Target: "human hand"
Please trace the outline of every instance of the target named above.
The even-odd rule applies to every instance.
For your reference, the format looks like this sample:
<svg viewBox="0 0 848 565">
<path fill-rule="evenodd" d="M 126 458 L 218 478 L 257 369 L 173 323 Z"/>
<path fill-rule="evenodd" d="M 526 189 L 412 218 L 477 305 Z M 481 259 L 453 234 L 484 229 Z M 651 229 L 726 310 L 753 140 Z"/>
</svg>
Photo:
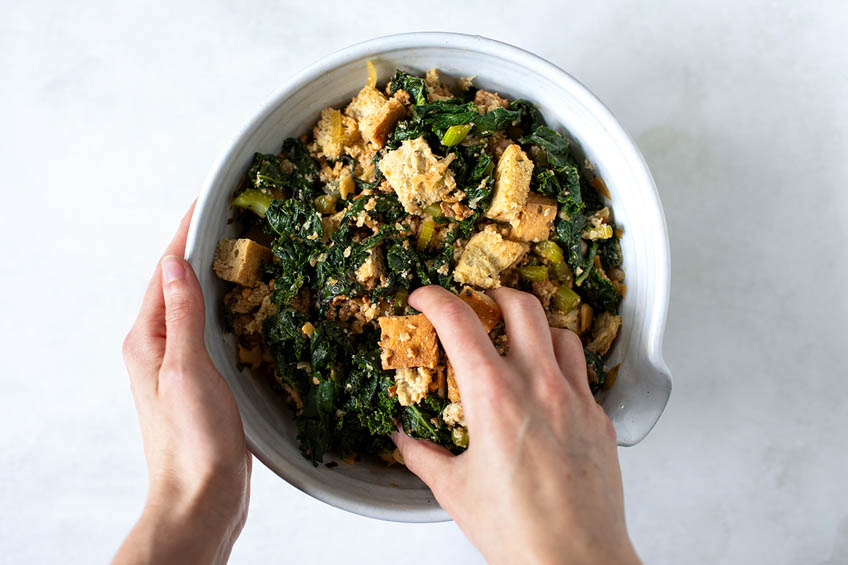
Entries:
<svg viewBox="0 0 848 565">
<path fill-rule="evenodd" d="M 474 545 L 493 563 L 640 563 L 626 530 L 620 472 L 613 426 L 590 392 L 581 340 L 572 331 L 550 328 L 540 303 L 533 295 L 505 287 L 489 292 L 502 309 L 509 345 L 509 354 L 501 358 L 472 309 L 448 291 L 432 285 L 414 291 L 408 302 L 430 319 L 455 370 L 470 438 L 470 447 L 458 457 L 431 442 L 416 440 L 400 432 L 393 435 L 407 467 L 423 480 Z"/>
<path fill-rule="evenodd" d="M 156 269 L 143 300 L 139 316 L 124 342 L 123 353 L 137 410 L 148 468 L 149 490 L 142 516 L 117 554 L 114 562 L 181 562 L 225 562 L 245 522 L 248 508 L 251 457 L 246 447 L 241 420 L 232 393 L 212 363 L 204 342 L 204 300 L 193 268 L 183 258 L 192 205 Z"/>
</svg>

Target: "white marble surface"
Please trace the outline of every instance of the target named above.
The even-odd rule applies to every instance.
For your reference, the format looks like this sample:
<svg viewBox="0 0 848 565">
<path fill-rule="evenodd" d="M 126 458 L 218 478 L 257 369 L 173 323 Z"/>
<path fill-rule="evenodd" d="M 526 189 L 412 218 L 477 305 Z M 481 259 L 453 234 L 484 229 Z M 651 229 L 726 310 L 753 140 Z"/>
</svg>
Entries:
<svg viewBox="0 0 848 565">
<path fill-rule="evenodd" d="M 845 2 L 758 2 L 653 2 L 527 2 L 501 9 L 492 2 L 438 2 L 385 10 L 371 3 L 222 2 L 7 2 L 0 5 L 0 162 L 4 222 L 0 285 L 0 388 L 0 563 L 107 561 L 136 516 L 145 495 L 145 472 L 137 425 L 119 350 L 153 265 L 224 142 L 281 81 L 323 54 L 368 37 L 402 31 L 437 29 L 482 34 L 516 44 L 556 62 L 588 85 L 614 112 L 640 145 L 653 170 L 664 202 L 671 238 L 673 282 L 665 352 L 676 381 L 671 403 L 653 434 L 639 446 L 621 451 L 629 525 L 639 553 L 650 563 L 848 563 L 848 431 L 845 262 L 848 239 L 848 46 Z M 306 497 L 257 464 L 250 517 L 231 561 L 465 563 L 482 560 L 452 523 L 424 526 L 382 523 L 342 513 Z"/>
</svg>

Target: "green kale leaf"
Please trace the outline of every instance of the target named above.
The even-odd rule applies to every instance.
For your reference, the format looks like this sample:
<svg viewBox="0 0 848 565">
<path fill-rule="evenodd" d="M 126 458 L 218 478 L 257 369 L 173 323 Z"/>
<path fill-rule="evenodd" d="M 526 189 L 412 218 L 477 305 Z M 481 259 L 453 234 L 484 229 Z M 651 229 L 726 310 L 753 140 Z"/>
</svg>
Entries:
<svg viewBox="0 0 848 565">
<path fill-rule="evenodd" d="M 292 199 L 286 200 L 274 200 L 266 213 L 266 219 L 277 234 L 291 238 L 298 238 L 302 240 L 316 242 L 323 236 L 323 228 L 320 214 L 316 211 L 311 203 Z"/>
<path fill-rule="evenodd" d="M 329 380 L 321 380 L 320 373 L 313 373 L 314 378 L 319 379 L 319 384 L 311 385 L 303 399 L 304 406 L 302 412 L 296 418 L 298 433 L 297 438 L 301 452 L 316 465 L 323 460 L 323 455 L 330 447 L 333 424 L 332 420 L 336 410 L 334 402 L 334 383 Z"/>
<path fill-rule="evenodd" d="M 395 74 L 390 83 L 390 92 L 393 94 L 399 90 L 403 90 L 410 94 L 414 105 L 419 105 L 426 104 L 428 97 L 427 90 L 424 79 L 416 77 L 397 69 Z"/>
<path fill-rule="evenodd" d="M 591 268 L 590 272 L 579 288 L 579 293 L 587 304 L 588 304 L 597 312 L 608 312 L 613 313 L 617 312 L 622 299 L 612 282 L 595 268 Z"/>
<path fill-rule="evenodd" d="M 606 371 L 601 357 L 588 349 L 584 349 L 587 366 L 587 370 L 590 387 L 592 394 L 596 393 L 602 388 L 606 381 Z"/>
</svg>

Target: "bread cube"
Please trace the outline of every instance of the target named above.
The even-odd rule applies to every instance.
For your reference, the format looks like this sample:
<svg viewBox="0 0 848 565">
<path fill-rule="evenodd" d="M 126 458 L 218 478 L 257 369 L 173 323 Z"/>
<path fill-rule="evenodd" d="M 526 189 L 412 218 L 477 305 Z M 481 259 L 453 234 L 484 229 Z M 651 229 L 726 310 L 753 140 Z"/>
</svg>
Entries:
<svg viewBox="0 0 848 565">
<path fill-rule="evenodd" d="M 460 402 L 460 397 L 459 390 L 455 376 L 455 372 L 449 360 L 446 361 L 447 385 L 447 395 L 449 400 L 453 403 Z"/>
<path fill-rule="evenodd" d="M 323 155 L 330 159 L 339 159 L 344 153 L 344 149 L 357 141 L 359 137 L 359 129 L 355 118 L 344 116 L 336 109 L 330 107 L 323 110 L 320 118 L 313 131 L 314 138 Z"/>
<path fill-rule="evenodd" d="M 498 221 L 510 222 L 516 219 L 526 203 L 529 191 L 533 168 L 533 163 L 518 144 L 510 144 L 501 156 L 495 170 L 495 182 L 494 191 L 490 207 L 486 212 L 485 216 Z"/>
<path fill-rule="evenodd" d="M 262 265 L 271 261 L 273 256 L 271 250 L 249 239 L 239 239 L 233 240 L 223 239 L 218 242 L 214 255 L 212 267 L 217 276 L 224 280 L 245 286 L 252 286 L 257 283 Z"/>
<path fill-rule="evenodd" d="M 499 322 L 502 318 L 502 314 L 499 306 L 494 300 L 483 292 L 474 289 L 466 285 L 460 292 L 459 296 L 465 303 L 469 305 L 478 317 L 487 332 L 491 331 Z"/>
<path fill-rule="evenodd" d="M 398 368 L 395 372 L 395 377 L 396 395 L 401 406 L 409 406 L 417 403 L 426 397 L 430 383 L 432 382 L 434 371 L 423 367 L 413 367 L 411 368 Z"/>
<path fill-rule="evenodd" d="M 398 149 L 387 153 L 380 162 L 380 168 L 406 211 L 411 214 L 419 214 L 423 207 L 448 199 L 449 195 L 456 189 L 456 183 L 452 172 L 448 167 L 453 157 L 441 158 L 433 154 L 423 137 L 410 140 L 405 140 Z"/>
<path fill-rule="evenodd" d="M 366 85 L 357 95 L 345 109 L 345 114 L 353 118 L 357 121 L 359 129 L 364 139 L 379 148 L 383 147 L 388 135 L 396 125 L 397 121 L 406 115 L 406 110 L 402 103 L 395 97 L 388 99 L 375 88 Z"/>
<path fill-rule="evenodd" d="M 452 427 L 459 426 L 467 426 L 461 401 L 455 401 L 447 405 L 442 412 L 442 418 L 448 426 Z"/>
<path fill-rule="evenodd" d="M 372 290 L 377 287 L 380 282 L 381 277 L 385 272 L 383 254 L 379 246 L 368 251 L 368 258 L 355 270 L 355 277 L 358 282 L 364 285 L 367 290 Z"/>
<path fill-rule="evenodd" d="M 500 287 L 500 273 L 517 263 L 527 251 L 529 247 L 526 243 L 506 240 L 495 230 L 493 226 L 489 225 L 483 230 L 474 235 L 466 245 L 454 271 L 455 280 L 461 283 L 487 289 Z"/>
<path fill-rule="evenodd" d="M 620 316 L 610 313 L 604 312 L 594 317 L 591 332 L 591 341 L 587 344 L 586 349 L 602 356 L 606 354 L 609 350 L 620 329 L 622 320 Z"/>
<path fill-rule="evenodd" d="M 548 239 L 557 214 L 557 204 L 555 199 L 531 191 L 528 196 L 526 204 L 516 219 L 511 222 L 511 230 L 509 236 L 513 239 L 529 242 L 540 242 Z"/>
<path fill-rule="evenodd" d="M 381 338 L 380 345 L 382 349 L 381 357 L 382 367 L 384 370 L 415 367 L 436 368 L 439 360 L 437 335 L 433 326 L 423 314 L 407 316 L 385 316 L 378 319 L 381 330 Z"/>
</svg>

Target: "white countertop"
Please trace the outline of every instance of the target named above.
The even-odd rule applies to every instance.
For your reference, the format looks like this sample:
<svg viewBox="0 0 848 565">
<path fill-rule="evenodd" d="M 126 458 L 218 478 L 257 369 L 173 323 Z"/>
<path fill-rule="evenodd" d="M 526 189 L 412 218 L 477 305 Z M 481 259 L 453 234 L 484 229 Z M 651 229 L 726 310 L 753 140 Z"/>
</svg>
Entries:
<svg viewBox="0 0 848 565">
<path fill-rule="evenodd" d="M 380 4 L 255 2 L 233 10 L 222 3 L 57 2 L 5 4 L 0 22 L 0 165 L 5 216 L 0 303 L 0 386 L 0 562 L 106 562 L 136 517 L 145 495 L 145 469 L 137 424 L 119 346 L 134 316 L 154 263 L 227 139 L 286 77 L 323 55 L 361 39 L 395 32 L 438 29 L 479 34 L 510 42 L 548 58 L 580 79 L 610 107 L 646 154 L 664 203 L 672 247 L 672 294 L 664 351 L 676 383 L 666 414 L 643 444 L 621 451 L 629 525 L 636 547 L 649 563 L 848 563 L 848 430 L 848 348 L 845 247 L 848 242 L 848 8 L 842 1 L 818 2 L 812 12 L 791 1 L 755 2 L 670 3 L 646 2 L 510 4 L 513 14 L 487 2 L 436 2 L 382 10 Z M 250 515 L 231 562 L 469 563 L 482 560 L 452 523 L 425 526 L 385 523 L 349 515 L 306 497 L 257 463 L 254 469 Z"/>
</svg>

